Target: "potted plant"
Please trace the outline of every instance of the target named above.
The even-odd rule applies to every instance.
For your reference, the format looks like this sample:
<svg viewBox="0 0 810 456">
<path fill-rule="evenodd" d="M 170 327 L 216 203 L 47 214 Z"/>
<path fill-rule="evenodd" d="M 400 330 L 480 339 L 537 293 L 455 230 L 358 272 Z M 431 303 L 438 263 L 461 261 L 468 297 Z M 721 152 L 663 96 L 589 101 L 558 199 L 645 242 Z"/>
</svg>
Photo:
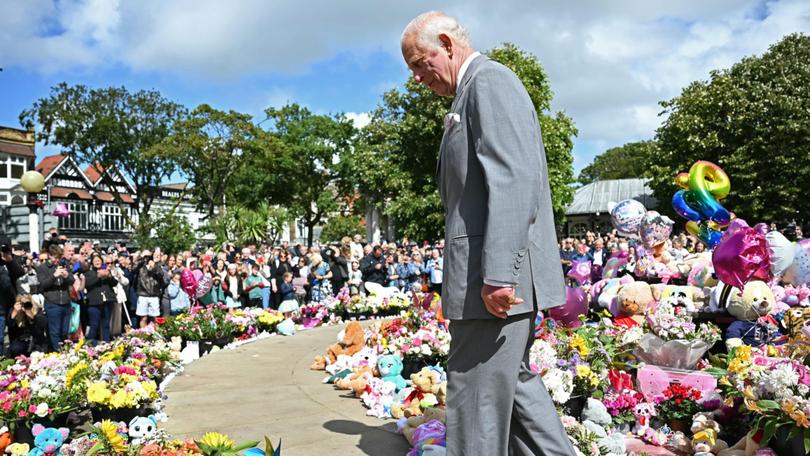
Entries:
<svg viewBox="0 0 810 456">
<path fill-rule="evenodd" d="M 664 395 L 656 400 L 659 419 L 667 423 L 673 431 L 679 431 L 688 433 L 691 426 L 692 418 L 696 413 L 700 412 L 702 408 L 699 403 L 702 397 L 701 391 L 691 387 L 675 383 L 670 383 L 668 387 L 661 393 Z"/>
</svg>

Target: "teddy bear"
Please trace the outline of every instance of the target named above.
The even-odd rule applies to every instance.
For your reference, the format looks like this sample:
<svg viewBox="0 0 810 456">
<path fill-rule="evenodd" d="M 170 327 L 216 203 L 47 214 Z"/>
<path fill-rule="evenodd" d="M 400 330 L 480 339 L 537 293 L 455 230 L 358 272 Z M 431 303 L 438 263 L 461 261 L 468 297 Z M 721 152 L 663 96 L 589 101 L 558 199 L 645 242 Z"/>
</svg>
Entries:
<svg viewBox="0 0 810 456">
<path fill-rule="evenodd" d="M 366 389 L 360 397 L 362 403 L 368 408 L 367 415 L 379 418 L 389 418 L 395 392 L 396 384 L 385 381 L 379 378 L 374 377 L 368 379 L 368 383 Z"/>
<path fill-rule="evenodd" d="M 649 284 L 641 281 L 635 281 L 622 286 L 617 295 L 617 299 L 619 315 L 613 319 L 614 324 L 627 327 L 631 327 L 641 323 L 648 308 L 655 301 Z"/>
<path fill-rule="evenodd" d="M 775 304 L 775 299 L 770 287 L 764 281 L 753 280 L 746 283 L 739 300 L 730 300 L 727 309 L 729 313 L 737 319 L 726 329 L 726 343 L 729 348 L 737 346 L 741 343 L 756 347 L 766 344 L 774 343 L 781 335 L 778 328 L 779 324 L 770 314 Z"/>
<path fill-rule="evenodd" d="M 631 275 L 626 275 L 619 278 L 605 279 L 601 280 L 593 285 L 590 290 L 592 302 L 598 303 L 600 307 L 607 309 L 614 317 L 619 315 L 617 295 L 622 286 L 635 281 Z"/>
<path fill-rule="evenodd" d="M 711 432 L 713 436 L 709 452 L 716 453 L 729 447 L 728 444 L 724 441 L 718 438 L 720 431 L 719 423 L 713 419 L 712 413 L 702 412 L 694 415 L 690 430 L 696 437 L 698 433 L 705 432 Z M 692 443 L 694 447 L 694 441 Z"/>
<path fill-rule="evenodd" d="M 803 330 L 810 322 L 810 307 L 793 307 L 785 312 L 782 322 L 783 326 L 788 337 L 793 340 L 800 340 L 806 342 L 808 342 Z"/>
<path fill-rule="evenodd" d="M 403 369 L 402 359 L 397 355 L 384 355 L 377 360 L 377 369 L 383 381 L 393 383 L 397 392 L 403 389 L 407 386 L 405 379 L 402 377 L 401 373 Z"/>
<path fill-rule="evenodd" d="M 403 416 L 408 417 L 422 414 L 422 410 L 428 407 L 432 407 L 438 405 L 438 401 L 436 394 L 440 392 L 441 388 L 441 376 L 436 370 L 426 367 L 421 370 L 411 375 L 410 377 L 413 387 L 412 391 L 407 395 L 401 403 L 396 403 L 392 404 L 392 416 L 398 419 Z"/>
<path fill-rule="evenodd" d="M 403 434 L 410 445 L 414 446 L 413 435 L 416 429 L 423 424 L 435 420 L 444 423 L 446 422 L 445 413 L 445 409 L 437 407 L 425 409 L 422 415 L 403 418 L 398 422 L 398 429 Z"/>
<path fill-rule="evenodd" d="M 713 456 L 712 449 L 715 445 L 716 437 L 715 431 L 710 428 L 694 433 L 692 440 L 692 448 L 694 456 Z"/>
<path fill-rule="evenodd" d="M 140 416 L 134 418 L 129 422 L 128 431 L 129 441 L 134 445 L 139 445 L 156 433 L 157 429 L 157 421 L 153 414 L 146 417 Z"/>
<path fill-rule="evenodd" d="M 680 308 L 690 314 L 695 313 L 703 308 L 705 296 L 703 291 L 699 288 L 693 286 L 656 284 L 651 286 L 653 294 L 654 300 L 660 302 L 665 300 L 671 304 L 674 308 Z"/>
<path fill-rule="evenodd" d="M 339 390 L 352 390 L 356 397 L 360 397 L 367 387 L 369 379 L 376 377 L 376 367 L 366 366 L 361 366 L 354 369 L 351 374 L 343 378 L 339 378 L 335 379 L 334 384 L 335 388 Z"/>
<path fill-rule="evenodd" d="M 31 430 L 34 437 L 34 446 L 27 455 L 32 456 L 42 456 L 48 454 L 58 454 L 59 449 L 68 437 L 70 431 L 66 428 L 46 428 L 40 424 L 34 424 Z"/>
<path fill-rule="evenodd" d="M 27 443 L 12 443 L 5 448 L 5 454 L 12 456 L 27 456 L 30 451 L 30 445 Z"/>
<path fill-rule="evenodd" d="M 313 370 L 324 370 L 328 364 L 334 363 L 339 355 L 343 354 L 352 356 L 361 350 L 365 345 L 365 334 L 363 329 L 359 322 L 354 321 L 346 325 L 345 329 L 338 334 L 338 342 L 327 347 L 325 356 L 318 355 L 310 368 Z"/>
</svg>

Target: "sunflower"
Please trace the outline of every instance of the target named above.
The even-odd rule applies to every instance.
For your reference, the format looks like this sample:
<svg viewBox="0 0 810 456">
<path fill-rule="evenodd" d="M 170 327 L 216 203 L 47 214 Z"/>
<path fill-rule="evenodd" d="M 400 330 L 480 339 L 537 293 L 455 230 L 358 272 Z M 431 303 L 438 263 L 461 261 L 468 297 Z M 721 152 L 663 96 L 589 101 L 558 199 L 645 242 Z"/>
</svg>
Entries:
<svg viewBox="0 0 810 456">
<path fill-rule="evenodd" d="M 226 435 L 215 432 L 208 432 L 200 439 L 199 443 L 204 446 L 216 450 L 229 450 L 234 448 L 236 444 L 235 441 Z"/>
<path fill-rule="evenodd" d="M 126 451 L 126 444 L 122 435 L 118 434 L 118 426 L 114 423 L 108 420 L 103 420 L 98 428 L 100 436 L 105 440 L 108 447 L 114 453 L 121 453 Z"/>
</svg>

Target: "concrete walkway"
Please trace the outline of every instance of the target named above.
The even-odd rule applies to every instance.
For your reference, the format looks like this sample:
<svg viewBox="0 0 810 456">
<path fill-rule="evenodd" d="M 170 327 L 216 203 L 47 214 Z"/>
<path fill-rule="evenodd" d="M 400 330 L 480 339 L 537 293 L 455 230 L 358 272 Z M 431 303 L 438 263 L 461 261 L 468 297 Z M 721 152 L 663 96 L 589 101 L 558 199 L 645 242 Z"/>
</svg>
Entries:
<svg viewBox="0 0 810 456">
<path fill-rule="evenodd" d="M 174 379 L 167 388 L 166 411 L 170 420 L 163 426 L 172 435 L 199 437 L 206 431 L 225 432 L 238 441 L 254 439 L 262 440 L 266 434 L 276 443 L 282 438 L 282 456 L 311 455 L 404 455 L 409 449 L 404 437 L 395 433 L 394 421 L 368 417 L 360 401 L 321 382 L 326 373 L 308 370 L 314 356 L 323 352 L 326 346 L 334 342 L 342 325 L 299 332 L 293 337 L 277 336 L 241 346 L 236 349 L 216 352 L 186 366 L 185 372 Z"/>
</svg>

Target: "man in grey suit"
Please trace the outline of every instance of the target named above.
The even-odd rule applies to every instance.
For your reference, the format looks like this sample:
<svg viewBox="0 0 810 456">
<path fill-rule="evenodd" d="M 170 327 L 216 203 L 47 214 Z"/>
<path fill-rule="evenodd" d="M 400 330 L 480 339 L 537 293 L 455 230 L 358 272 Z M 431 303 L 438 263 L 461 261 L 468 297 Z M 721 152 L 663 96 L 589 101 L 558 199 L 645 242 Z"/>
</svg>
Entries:
<svg viewBox="0 0 810 456">
<path fill-rule="evenodd" d="M 450 319 L 451 346 L 448 367 L 447 424 L 447 455 L 575 455 L 542 380 L 530 370 L 528 353 L 533 340 L 533 321 L 538 310 L 564 304 L 563 278 L 556 244 L 547 167 L 537 115 L 524 86 L 513 72 L 472 49 L 466 32 L 455 19 L 439 12 L 429 12 L 416 17 L 404 30 L 401 41 L 402 54 L 416 80 L 442 96 L 454 96 L 451 112 L 445 117 L 445 129 L 439 154 L 438 184 L 446 215 L 443 297 L 443 314 Z"/>
</svg>

